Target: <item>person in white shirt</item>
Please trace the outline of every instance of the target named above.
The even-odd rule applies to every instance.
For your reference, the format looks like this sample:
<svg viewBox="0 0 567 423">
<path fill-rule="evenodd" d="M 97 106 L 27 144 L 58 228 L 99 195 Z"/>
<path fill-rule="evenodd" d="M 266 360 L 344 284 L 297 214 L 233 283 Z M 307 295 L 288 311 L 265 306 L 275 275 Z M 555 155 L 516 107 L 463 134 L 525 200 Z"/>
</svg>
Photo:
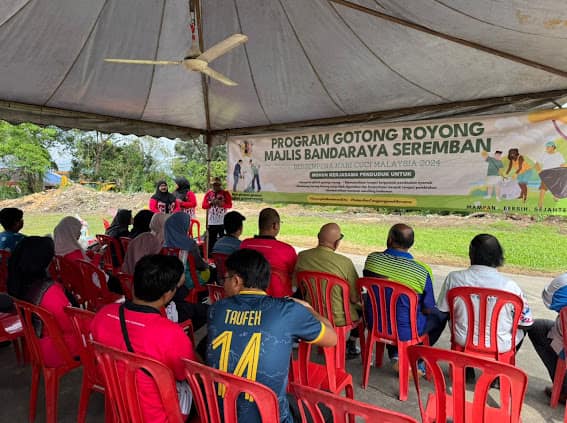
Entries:
<svg viewBox="0 0 567 423">
<path fill-rule="evenodd" d="M 551 169 L 559 167 L 567 167 L 563 155 L 556 150 L 556 145 L 554 141 L 548 141 L 545 145 L 545 152 L 541 155 L 536 164 L 535 167 L 538 173 L 544 170 Z M 539 188 L 540 190 L 538 205 L 539 209 L 542 209 L 544 200 L 545 194 L 548 189 L 542 180 Z"/>
<path fill-rule="evenodd" d="M 470 242 L 469 253 L 471 265 L 468 269 L 450 272 L 444 281 L 438 301 L 438 309 L 443 312 L 450 312 L 447 297 L 449 290 L 458 287 L 468 287 L 491 288 L 513 293 L 521 297 L 523 301 L 523 308 L 516 337 L 515 344 L 517 349 L 525 334 L 521 327 L 527 328 L 533 324 L 533 317 L 525 296 L 517 283 L 498 272 L 497 268 L 503 265 L 504 259 L 503 249 L 498 241 L 494 236 L 487 234 L 479 234 Z M 512 347 L 511 330 L 514 308 L 508 305 L 501 312 L 498 322 L 498 349 L 500 353 L 510 351 Z M 468 330 L 467 325 L 466 310 L 463 304 L 456 301 L 454 315 L 455 341 L 460 345 L 464 345 Z M 480 328 L 474 327 L 476 333 Z M 489 331 L 490 327 L 483 329 Z"/>
</svg>

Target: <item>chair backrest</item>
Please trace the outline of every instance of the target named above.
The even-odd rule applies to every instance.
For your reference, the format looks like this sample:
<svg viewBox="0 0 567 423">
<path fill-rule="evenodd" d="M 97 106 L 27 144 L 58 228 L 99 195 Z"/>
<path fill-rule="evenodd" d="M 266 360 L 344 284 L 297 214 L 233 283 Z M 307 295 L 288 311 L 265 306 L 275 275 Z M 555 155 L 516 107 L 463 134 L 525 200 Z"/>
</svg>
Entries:
<svg viewBox="0 0 567 423">
<path fill-rule="evenodd" d="M 133 298 L 133 275 L 121 272 L 120 271 L 117 275 L 122 291 L 124 295 L 128 300 L 132 300 Z"/>
<path fill-rule="evenodd" d="M 191 238 L 195 238 L 200 241 L 201 235 L 201 225 L 199 220 L 194 218 L 190 220 L 189 231 L 188 229 L 188 234 Z"/>
<path fill-rule="evenodd" d="M 82 286 L 88 310 L 97 311 L 101 306 L 109 303 L 115 301 L 117 296 L 109 291 L 107 284 L 107 277 L 105 272 L 87 260 L 78 260 L 79 267 L 83 277 L 83 286 Z"/>
<path fill-rule="evenodd" d="M 119 239 L 124 255 L 126 254 L 131 238 L 127 237 L 120 237 Z"/>
<path fill-rule="evenodd" d="M 101 246 L 108 245 L 104 258 L 105 266 L 113 265 L 112 258 L 112 253 L 114 252 L 116 259 L 118 263 L 118 267 L 121 267 L 123 262 L 123 253 L 121 244 L 119 240 L 113 237 L 107 235 L 101 234 L 97 234 L 96 238 L 98 242 Z"/>
<path fill-rule="evenodd" d="M 180 411 L 176 386 L 172 371 L 163 364 L 153 359 L 136 354 L 123 351 L 92 341 L 97 364 L 102 368 L 104 382 L 108 399 L 107 404 L 112 404 L 114 415 L 117 421 L 133 423 L 144 423 L 144 417 L 140 405 L 140 400 L 137 379 L 149 377 L 155 381 L 155 386 L 161 398 L 164 408 L 170 423 L 180 423 L 184 421 Z"/>
<path fill-rule="evenodd" d="M 160 249 L 160 253 L 161 255 L 174 256 L 179 256 L 179 254 L 181 250 L 180 248 L 172 247 L 162 247 L 161 251 Z"/>
<path fill-rule="evenodd" d="M 307 418 L 306 410 L 312 417 L 313 423 L 326 423 L 325 415 L 320 410 L 319 405 L 324 405 L 331 412 L 333 419 L 333 423 L 343 423 L 352 422 L 351 417 L 357 417 L 365 422 L 372 423 L 376 422 L 393 423 L 418 423 L 414 418 L 392 411 L 380 408 L 376 406 L 361 402 L 317 389 L 295 383 L 290 383 L 290 389 L 298 401 L 299 409 L 301 414 L 302 422 L 312 421 Z"/>
<path fill-rule="evenodd" d="M 567 334 L 566 330 L 567 328 L 567 307 L 563 307 L 560 312 L 562 334 Z M 563 336 L 563 338 L 564 350 L 567 351 L 566 344 L 567 346 L 567 336 Z"/>
<path fill-rule="evenodd" d="M 332 298 L 332 292 L 338 292 L 342 298 L 341 302 L 344 306 L 343 311 L 345 318 L 345 326 L 349 326 L 353 323 L 351 318 L 350 305 L 350 287 L 345 280 L 335 275 L 323 272 L 305 271 L 297 272 L 297 284 L 303 295 L 310 303 L 317 312 L 327 318 L 333 326 L 336 326 L 334 320 L 334 314 L 332 308 L 333 303 Z"/>
<path fill-rule="evenodd" d="M 495 289 L 472 287 L 457 287 L 449 290 L 447 294 L 449 309 L 451 316 L 451 343 L 455 346 L 455 328 L 456 320 L 454 316 L 455 308 L 460 302 L 466 311 L 465 327 L 469 328 L 463 350 L 466 352 L 484 355 L 498 360 L 501 353 L 498 350 L 498 325 L 501 311 L 510 304 L 514 308 L 512 325 L 510 329 L 511 337 L 511 356 L 508 361 L 512 364 L 514 363 L 515 342 L 518 324 L 523 310 L 523 301 L 519 296 L 509 292 Z M 486 334 L 488 325 L 490 329 L 488 339 Z"/>
<path fill-rule="evenodd" d="M 337 346 L 327 347 L 321 347 L 324 358 L 324 363 L 320 364 L 318 359 L 316 363 L 312 363 L 312 354 L 313 344 L 306 342 L 300 342 L 298 347 L 297 360 L 292 360 L 292 366 L 296 367 L 298 379 L 295 381 L 293 371 L 290 375 L 290 380 L 304 385 L 311 386 L 311 373 L 314 373 L 317 379 L 319 376 L 319 372 L 311 370 L 311 366 L 324 366 L 325 370 L 322 374 L 325 379 L 323 385 L 328 387 L 329 391 L 334 392 L 337 390 L 337 369 L 344 369 L 344 365 L 341 365 Z"/>
<path fill-rule="evenodd" d="M 408 347 L 408 353 L 420 405 L 420 410 L 423 421 L 430 421 L 425 418 L 426 410 L 422 402 L 417 362 L 423 360 L 433 381 L 434 389 L 434 397 L 437 423 L 444 423 L 448 421 L 455 423 L 476 422 L 487 422 L 495 419 L 494 411 L 498 412 L 496 418 L 497 423 L 507 422 L 514 423 L 520 422 L 520 416 L 528 380 L 527 375 L 520 369 L 508 364 L 460 352 L 416 345 Z M 472 404 L 472 419 L 466 415 L 467 401 L 466 378 L 465 371 L 467 367 L 481 370 L 481 374 L 476 382 Z M 503 396 L 508 397 L 508 408 L 503 407 L 499 409 L 489 405 L 493 403 L 488 394 L 492 383 L 497 377 L 500 381 L 501 401 Z M 448 369 L 449 379 L 445 378 L 446 364 L 449 364 Z M 490 409 L 492 419 L 488 420 L 486 413 Z M 448 409 L 452 409 L 453 416 L 447 415 Z M 451 384 L 450 395 L 447 388 Z"/>
<path fill-rule="evenodd" d="M 279 422 L 279 402 L 274 392 L 265 385 L 188 360 L 184 360 L 186 377 L 189 383 L 198 412 L 201 423 L 237 422 L 237 401 L 243 392 L 245 396 L 240 401 L 253 401 L 257 406 L 262 422 L 266 423 Z M 219 408 L 219 395 L 223 398 L 222 404 L 223 408 L 222 413 Z"/>
<path fill-rule="evenodd" d="M 10 251 L 6 250 L 0 250 L 0 292 L 6 292 L 7 290 L 8 263 L 9 259 L 11 255 Z"/>
<path fill-rule="evenodd" d="M 77 261 L 67 259 L 61 256 L 55 256 L 54 260 L 56 260 L 59 268 L 60 281 L 64 287 L 75 299 L 78 304 L 84 306 L 88 298 L 88 293 L 87 293 L 83 283 L 83 277 L 81 269 Z"/>
<path fill-rule="evenodd" d="M 371 329 L 376 337 L 394 342 L 398 341 L 398 332 L 396 320 L 396 312 L 398 299 L 402 297 L 406 297 L 409 305 L 410 315 L 410 327 L 412 335 L 411 338 L 416 340 L 419 336 L 417 326 L 418 295 L 414 290 L 406 286 L 396 282 L 384 279 L 371 277 L 358 278 L 357 284 L 360 290 L 366 289 L 371 309 L 369 310 L 365 309 L 365 319 L 369 318 L 368 314 L 371 313 L 372 322 Z M 363 300 L 363 307 L 368 307 Z"/>
<path fill-rule="evenodd" d="M 45 367 L 45 360 L 40 343 L 40 339 L 47 333 L 51 339 L 55 348 L 59 355 L 64 366 L 74 367 L 77 363 L 73 358 L 73 356 L 64 340 L 62 331 L 55 317 L 47 310 L 39 306 L 21 300 L 13 299 L 22 323 L 26 345 L 30 352 L 31 360 L 38 365 Z"/>
<path fill-rule="evenodd" d="M 212 253 L 212 257 L 217 271 L 217 278 L 221 278 L 225 276 L 226 270 L 225 266 L 225 262 L 229 255 L 220 253 Z"/>
<path fill-rule="evenodd" d="M 91 331 L 91 323 L 96 313 L 75 307 L 66 307 L 64 310 L 71 320 L 78 340 L 77 345 L 80 345 L 79 353 L 84 374 L 83 377 L 87 377 L 91 382 L 102 387 L 102 381 L 97 370 L 93 347 L 90 341 L 92 340 Z"/>
<path fill-rule="evenodd" d="M 213 304 L 221 299 L 225 297 L 225 293 L 224 286 L 211 284 L 207 284 L 208 293 L 209 297 L 210 304 Z"/>
</svg>

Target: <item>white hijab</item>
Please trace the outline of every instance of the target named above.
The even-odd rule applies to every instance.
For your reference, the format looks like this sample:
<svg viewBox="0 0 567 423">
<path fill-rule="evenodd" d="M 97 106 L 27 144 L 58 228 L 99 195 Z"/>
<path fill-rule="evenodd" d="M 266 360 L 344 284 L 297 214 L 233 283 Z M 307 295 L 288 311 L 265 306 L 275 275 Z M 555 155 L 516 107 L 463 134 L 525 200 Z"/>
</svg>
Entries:
<svg viewBox="0 0 567 423">
<path fill-rule="evenodd" d="M 55 255 L 62 256 L 66 255 L 76 250 L 81 250 L 84 257 L 84 252 L 78 240 L 80 236 L 82 225 L 80 221 L 74 217 L 68 216 L 62 219 L 54 229 Z"/>
</svg>

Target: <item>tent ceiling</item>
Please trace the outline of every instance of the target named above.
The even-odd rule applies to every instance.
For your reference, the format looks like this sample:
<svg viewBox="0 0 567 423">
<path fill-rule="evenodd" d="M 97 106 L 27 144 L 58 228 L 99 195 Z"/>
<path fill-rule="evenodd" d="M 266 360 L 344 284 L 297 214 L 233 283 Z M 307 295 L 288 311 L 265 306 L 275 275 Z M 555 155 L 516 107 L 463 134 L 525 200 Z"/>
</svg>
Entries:
<svg viewBox="0 0 567 423">
<path fill-rule="evenodd" d="M 332 0 L 201 0 L 202 43 L 205 49 L 236 31 L 249 35 L 249 42 L 213 62 L 212 67 L 240 83 L 238 87 L 227 87 L 182 68 L 108 64 L 103 62 L 104 57 L 181 59 L 190 45 L 188 0 L 3 0 L 0 4 L 0 49 L 3 59 L 0 65 L 0 117 L 16 122 L 25 120 L 86 129 L 182 137 L 197 131 L 218 133 L 230 128 L 245 132 L 285 128 L 299 122 L 313 124 L 443 116 L 452 113 L 491 113 L 549 107 L 552 100 L 567 96 L 567 11 L 562 0 L 474 0 Z M 374 11 L 394 18 L 388 20 L 370 13 Z"/>
</svg>

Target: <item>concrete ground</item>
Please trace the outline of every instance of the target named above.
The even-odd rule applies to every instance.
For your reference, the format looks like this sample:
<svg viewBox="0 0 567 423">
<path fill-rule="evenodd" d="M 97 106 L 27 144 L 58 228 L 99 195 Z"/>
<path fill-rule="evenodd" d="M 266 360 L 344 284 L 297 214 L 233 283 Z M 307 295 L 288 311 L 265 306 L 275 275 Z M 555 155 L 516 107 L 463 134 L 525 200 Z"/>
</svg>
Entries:
<svg viewBox="0 0 567 423">
<path fill-rule="evenodd" d="M 347 361 L 347 369 L 352 374 L 355 384 L 355 398 L 384 408 L 398 411 L 413 416 L 419 420 L 419 409 L 414 386 L 411 382 L 408 401 L 400 402 L 397 398 L 398 388 L 397 377 L 386 359 L 384 366 L 380 369 L 371 368 L 368 388 L 364 391 L 360 386 L 362 368 L 360 359 Z M 563 404 L 554 409 L 549 406 L 549 401 L 543 391 L 545 386 L 552 385 L 547 372 L 533 348 L 530 342 L 526 339 L 517 355 L 517 365 L 529 375 L 529 382 L 522 414 L 523 422 L 559 422 L 563 420 L 564 408 Z M 24 422 L 28 419 L 30 373 L 29 368 L 16 367 L 15 356 L 12 348 L 0 348 L 0 422 Z M 60 389 L 59 402 L 59 422 L 76 422 L 81 382 L 81 369 L 63 377 Z M 527 297 L 535 318 L 555 319 L 555 313 L 548 310 L 543 306 L 540 295 L 542 288 L 550 279 L 530 276 L 510 275 L 520 285 Z M 104 422 L 104 406 L 102 394 L 92 394 L 87 422 Z M 439 292 L 442 283 L 447 273 L 456 269 L 446 266 L 432 266 L 435 278 L 434 285 L 435 293 Z M 37 421 L 44 421 L 43 388 L 40 388 Z M 449 335 L 446 330 L 437 345 L 441 348 L 449 348 Z M 361 256 L 351 256 L 357 268 L 361 271 L 365 258 Z"/>
</svg>

